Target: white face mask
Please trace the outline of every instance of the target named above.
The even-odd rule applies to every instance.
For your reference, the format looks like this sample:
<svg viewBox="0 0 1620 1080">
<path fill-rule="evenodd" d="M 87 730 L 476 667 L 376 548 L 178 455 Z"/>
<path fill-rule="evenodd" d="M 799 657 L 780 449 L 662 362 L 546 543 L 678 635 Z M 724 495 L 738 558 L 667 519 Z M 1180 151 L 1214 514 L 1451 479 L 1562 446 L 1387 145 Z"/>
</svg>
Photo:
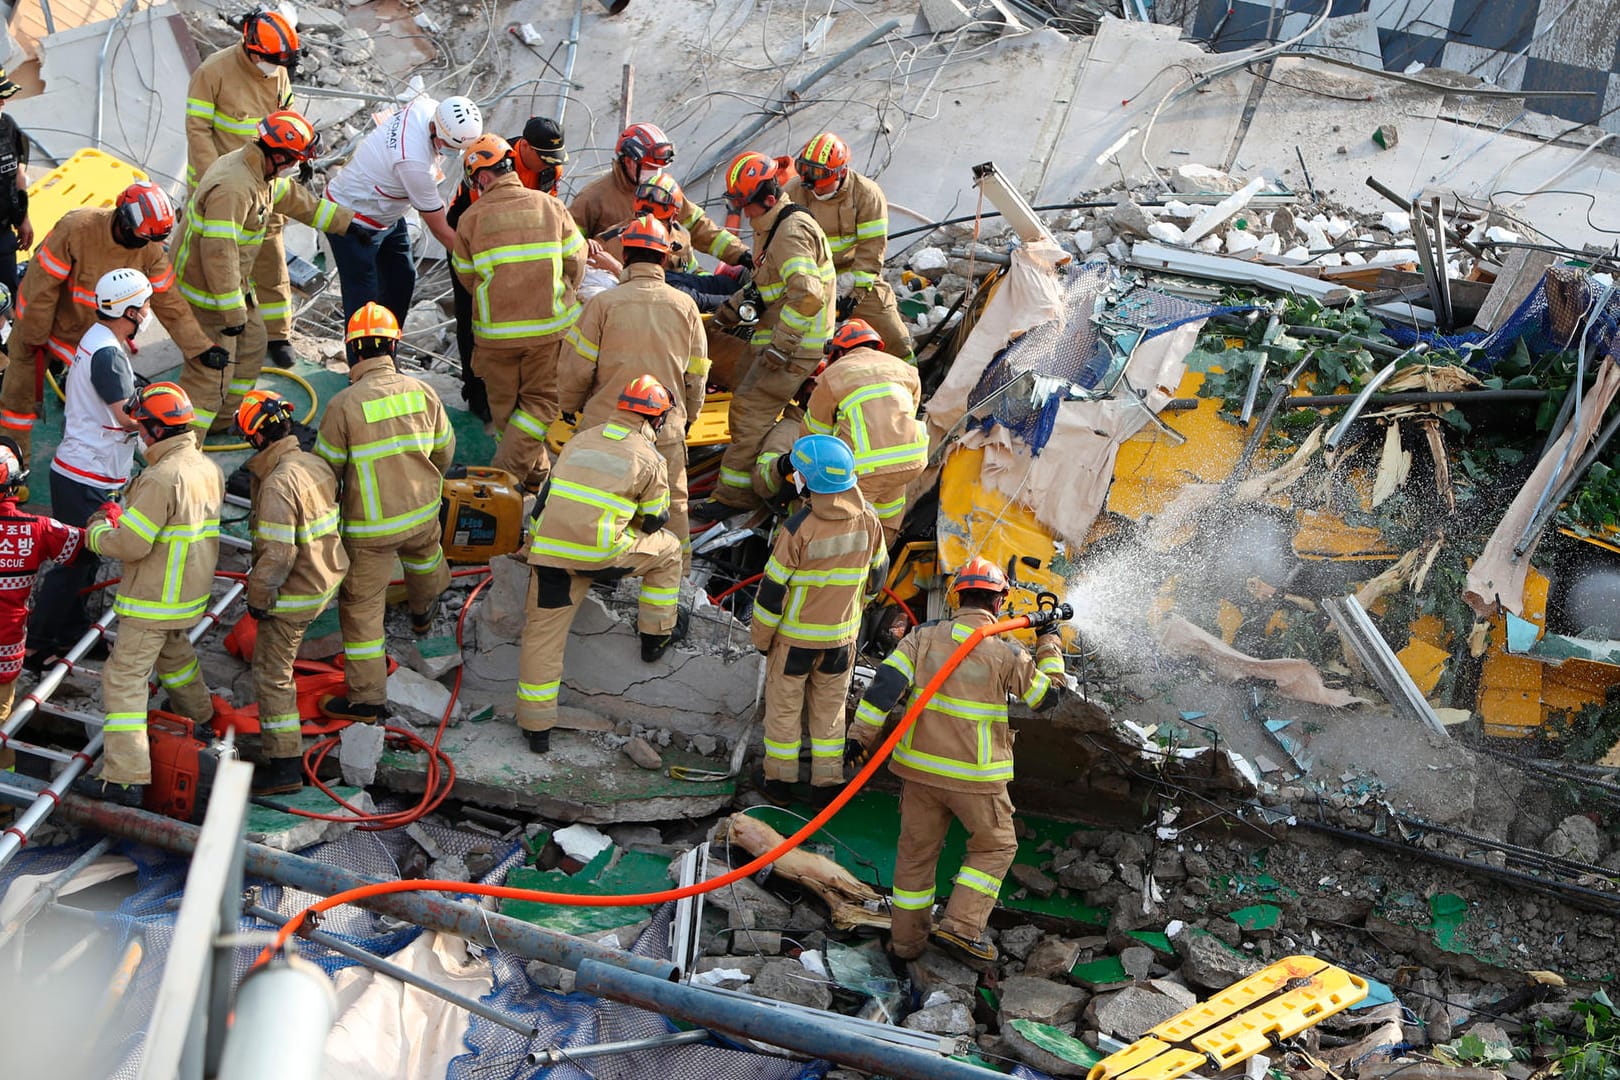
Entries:
<svg viewBox="0 0 1620 1080">
<path fill-rule="evenodd" d="M 792 474 L 792 478 L 796 491 L 802 496 L 805 492 L 805 486 L 803 477 L 800 473 L 796 472 Z"/>
<path fill-rule="evenodd" d="M 154 313 L 149 305 L 143 312 L 138 321 L 136 333 L 138 335 L 146 330 L 151 324 L 154 318 Z"/>
<path fill-rule="evenodd" d="M 818 191 L 812 190 L 812 194 L 817 201 L 827 201 L 833 199 L 840 193 L 841 185 L 824 194 Z"/>
<path fill-rule="evenodd" d="M 261 59 L 256 59 L 255 64 L 260 71 L 267 77 L 271 77 L 280 69 L 280 65 Z"/>
<path fill-rule="evenodd" d="M 646 181 L 663 171 L 662 166 L 649 165 L 643 164 L 637 169 L 637 177 L 638 183 Z"/>
</svg>

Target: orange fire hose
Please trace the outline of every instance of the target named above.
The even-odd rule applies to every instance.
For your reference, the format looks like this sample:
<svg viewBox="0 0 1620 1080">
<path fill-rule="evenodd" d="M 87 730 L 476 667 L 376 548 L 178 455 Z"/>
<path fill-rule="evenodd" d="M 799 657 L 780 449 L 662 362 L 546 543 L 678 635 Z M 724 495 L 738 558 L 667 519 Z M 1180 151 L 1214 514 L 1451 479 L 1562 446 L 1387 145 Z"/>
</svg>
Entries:
<svg viewBox="0 0 1620 1080">
<path fill-rule="evenodd" d="M 605 895 L 581 895 L 514 888 L 508 886 L 444 880 L 396 880 L 376 883 L 336 893 L 299 912 L 284 925 L 255 961 L 255 967 L 269 962 L 301 928 L 308 917 L 351 902 L 386 894 L 416 891 L 437 891 L 570 906 L 593 907 L 620 907 L 662 904 L 712 892 L 750 876 L 799 846 L 832 819 L 869 780 L 913 725 L 936 691 L 969 653 L 986 637 L 1027 628 L 1035 623 L 1027 614 L 974 629 L 950 655 L 940 669 L 917 694 L 892 733 L 832 801 L 791 836 L 771 850 L 718 877 L 692 885 L 648 893 Z"/>
</svg>

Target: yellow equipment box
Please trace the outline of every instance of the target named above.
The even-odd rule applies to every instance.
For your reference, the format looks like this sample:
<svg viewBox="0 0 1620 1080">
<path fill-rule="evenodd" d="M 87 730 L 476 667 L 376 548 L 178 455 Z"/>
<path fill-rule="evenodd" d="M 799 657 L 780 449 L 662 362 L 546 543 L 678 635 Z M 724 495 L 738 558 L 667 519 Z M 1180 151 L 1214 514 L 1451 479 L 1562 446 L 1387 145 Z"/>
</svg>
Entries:
<svg viewBox="0 0 1620 1080">
<path fill-rule="evenodd" d="M 504 470 L 487 467 L 467 467 L 465 477 L 448 477 L 444 480 L 441 519 L 443 526 L 442 545 L 446 559 L 452 563 L 483 564 L 498 555 L 517 551 L 522 546 L 524 497 L 516 488 L 516 480 Z"/>
<path fill-rule="evenodd" d="M 37 244 L 68 211 L 82 207 L 111 207 L 122 191 L 132 183 L 149 179 L 147 173 L 103 151 L 86 148 L 77 152 L 68 160 L 30 185 L 28 214 L 35 231 Z M 18 261 L 26 259 L 33 249 L 19 249 Z"/>
</svg>

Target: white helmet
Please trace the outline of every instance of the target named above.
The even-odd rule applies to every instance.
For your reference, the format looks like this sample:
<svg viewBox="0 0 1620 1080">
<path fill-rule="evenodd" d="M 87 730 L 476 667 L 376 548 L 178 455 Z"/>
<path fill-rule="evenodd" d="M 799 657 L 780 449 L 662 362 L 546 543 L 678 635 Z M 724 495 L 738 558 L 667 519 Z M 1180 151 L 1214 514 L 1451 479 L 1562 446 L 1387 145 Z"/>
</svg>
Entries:
<svg viewBox="0 0 1620 1080">
<path fill-rule="evenodd" d="M 148 278 L 140 271 L 130 268 L 119 268 L 107 272 L 98 280 L 95 291 L 98 314 L 103 318 L 114 319 L 124 316 L 130 308 L 139 309 L 148 303 L 154 291 Z"/>
<path fill-rule="evenodd" d="M 433 122 L 438 138 L 453 148 L 464 149 L 483 133 L 483 119 L 479 107 L 469 98 L 462 96 L 452 96 L 439 103 L 434 113 Z"/>
</svg>

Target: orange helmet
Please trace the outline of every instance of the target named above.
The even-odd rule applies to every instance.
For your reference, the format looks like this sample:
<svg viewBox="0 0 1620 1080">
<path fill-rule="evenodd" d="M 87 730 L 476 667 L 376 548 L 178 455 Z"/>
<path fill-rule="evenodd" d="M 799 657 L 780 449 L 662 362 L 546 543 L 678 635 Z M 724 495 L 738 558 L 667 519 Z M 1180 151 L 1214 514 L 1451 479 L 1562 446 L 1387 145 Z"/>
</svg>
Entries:
<svg viewBox="0 0 1620 1080">
<path fill-rule="evenodd" d="M 174 382 L 160 381 L 149 385 L 138 391 L 125 405 L 125 413 L 138 422 L 149 423 L 168 428 L 178 428 L 190 426 L 196 418 L 191 401 L 183 388 Z"/>
<path fill-rule="evenodd" d="M 279 110 L 269 114 L 259 124 L 257 130 L 257 141 L 268 151 L 278 152 L 298 161 L 309 160 L 318 154 L 320 139 L 309 121 L 294 110 Z"/>
<path fill-rule="evenodd" d="M 619 409 L 656 419 L 662 417 L 673 408 L 673 400 L 669 392 L 657 379 L 650 375 L 643 375 L 632 381 L 625 387 L 618 400 Z"/>
<path fill-rule="evenodd" d="M 780 196 L 781 190 L 777 163 L 771 158 L 756 151 L 745 151 L 732 160 L 726 174 L 725 198 L 728 208 L 733 212 L 741 212 L 744 206 L 752 204 L 767 205 L 764 200 Z"/>
<path fill-rule="evenodd" d="M 684 200 L 684 195 L 678 183 L 666 172 L 660 172 L 640 182 L 636 188 L 634 210 L 636 215 L 648 214 L 662 222 L 668 223 L 675 219 Z"/>
<path fill-rule="evenodd" d="M 672 164 L 675 158 L 675 148 L 660 127 L 650 123 L 633 123 L 623 130 L 616 143 L 615 156 L 630 165 L 634 171 L 645 167 L 663 169 Z"/>
<path fill-rule="evenodd" d="M 167 239 L 175 226 L 175 217 L 171 201 L 161 187 L 149 181 L 139 181 L 128 186 L 116 197 L 114 219 L 125 232 L 144 241 L 161 243 Z"/>
<path fill-rule="evenodd" d="M 373 300 L 360 307 L 348 320 L 345 339 L 348 343 L 373 340 L 391 340 L 397 342 L 401 336 L 400 324 L 392 311 Z"/>
<path fill-rule="evenodd" d="M 514 152 L 509 143 L 499 136 L 491 133 L 484 133 L 471 142 L 464 152 L 463 163 L 466 176 L 472 177 L 482 170 L 492 168 L 502 172 L 509 171 L 514 165 Z"/>
<path fill-rule="evenodd" d="M 1004 596 L 1009 590 L 1007 579 L 1001 570 L 985 558 L 976 556 L 959 569 L 952 583 L 951 592 L 957 594 L 965 590 L 985 590 Z"/>
<path fill-rule="evenodd" d="M 667 229 L 658 219 L 650 215 L 643 215 L 633 219 L 620 236 L 622 246 L 627 249 L 637 249 L 653 251 L 666 256 L 672 249 Z"/>
<path fill-rule="evenodd" d="M 827 351 L 830 357 L 836 358 L 851 350 L 861 347 L 868 347 L 880 350 L 885 346 L 882 339 L 865 320 L 853 318 L 844 323 L 835 333 L 828 344 Z"/>
<path fill-rule="evenodd" d="M 251 55 L 277 65 L 290 68 L 296 64 L 300 54 L 300 41 L 296 30 L 285 16 L 275 11 L 259 10 L 248 15 L 242 25 L 243 47 Z"/>
<path fill-rule="evenodd" d="M 800 152 L 795 163 L 796 171 L 809 189 L 817 196 L 827 198 L 837 193 L 846 176 L 850 157 L 848 146 L 839 136 L 825 131 L 811 139 Z"/>
<path fill-rule="evenodd" d="M 235 427 L 240 434 L 250 437 L 258 433 L 267 425 L 282 421 L 290 421 L 296 412 L 293 404 L 272 391 L 263 389 L 252 389 L 245 394 L 235 413 Z"/>
</svg>

